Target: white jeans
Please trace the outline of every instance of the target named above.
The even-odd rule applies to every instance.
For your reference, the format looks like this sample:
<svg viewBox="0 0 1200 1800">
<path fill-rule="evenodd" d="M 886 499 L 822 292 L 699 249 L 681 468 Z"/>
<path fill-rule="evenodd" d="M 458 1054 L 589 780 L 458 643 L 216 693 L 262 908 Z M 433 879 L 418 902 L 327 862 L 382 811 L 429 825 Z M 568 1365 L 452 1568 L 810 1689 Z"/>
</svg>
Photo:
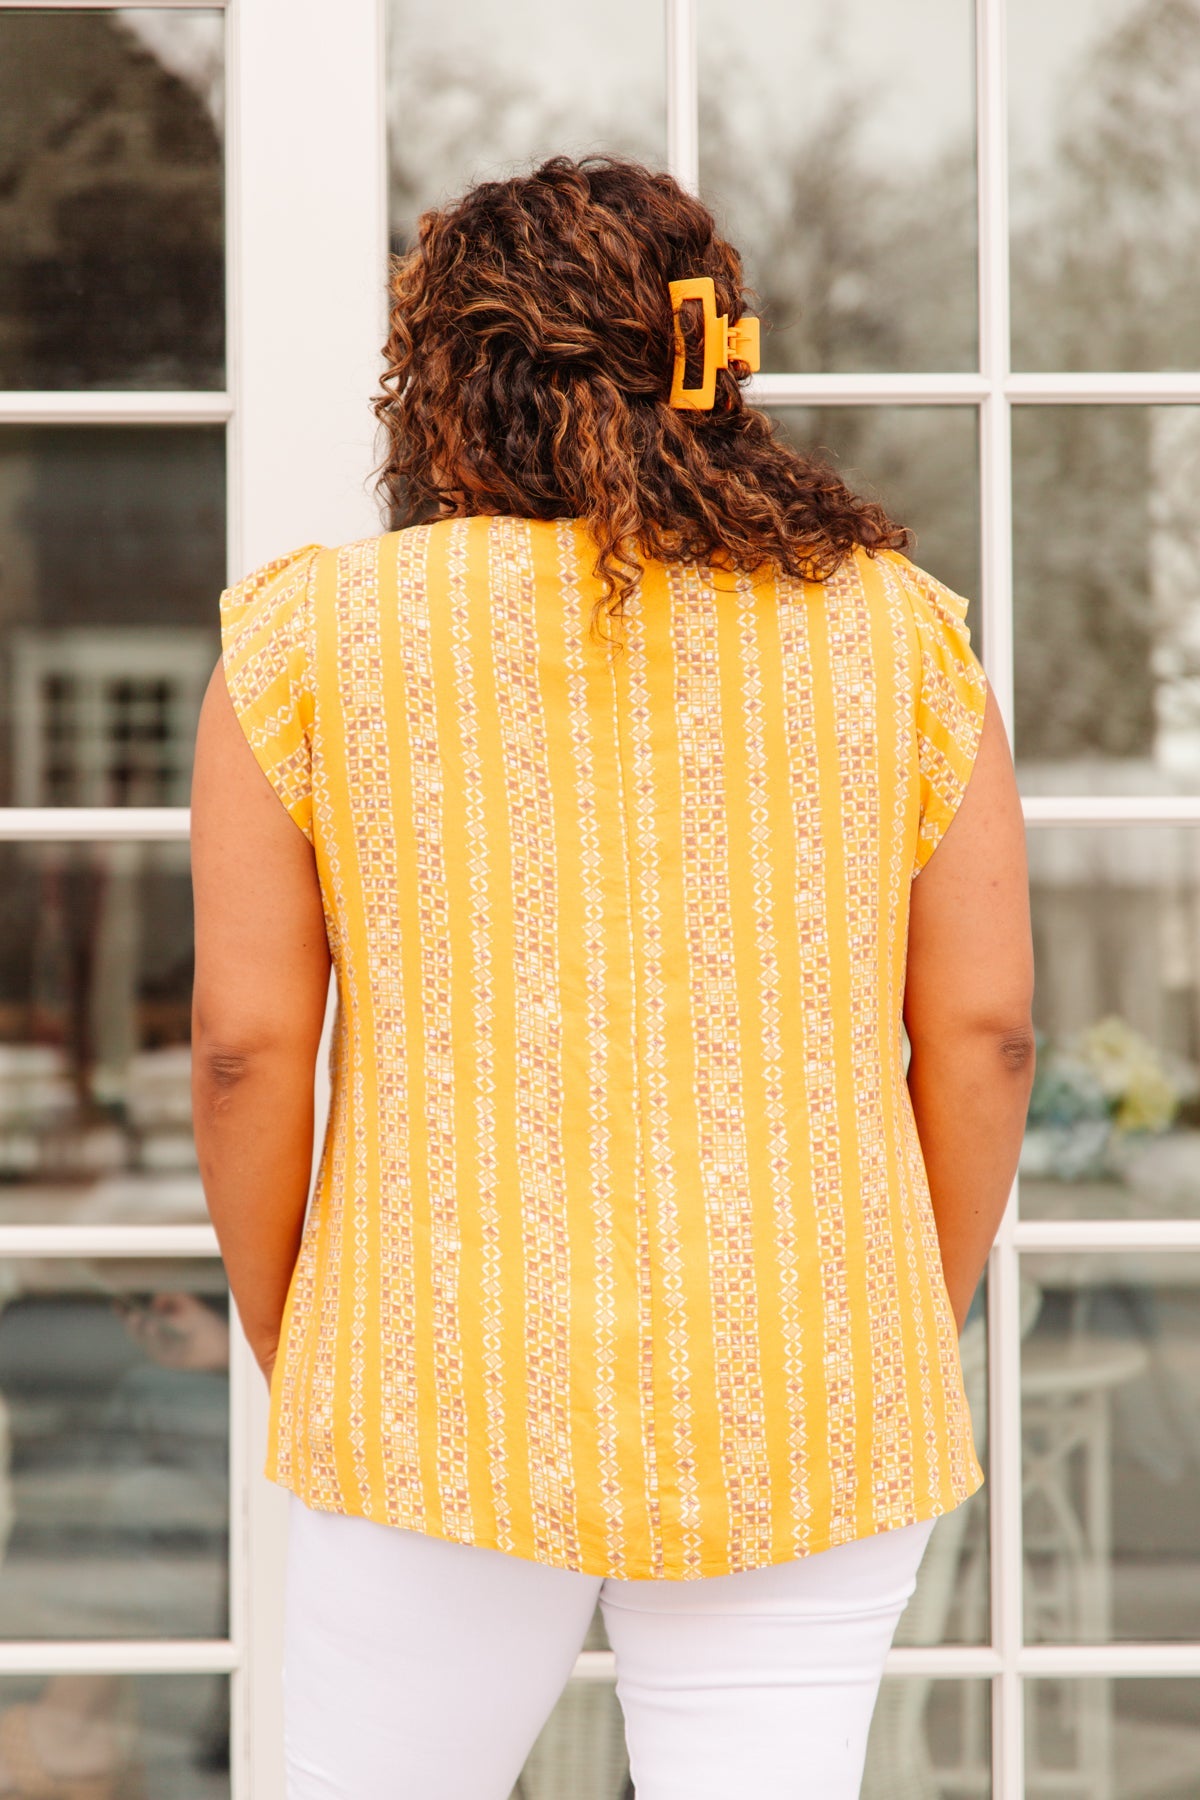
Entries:
<svg viewBox="0 0 1200 1800">
<path fill-rule="evenodd" d="M 771 1567 L 688 1581 L 593 1577 L 356 1518 L 311 1511 L 291 1496 L 284 1675 L 288 1800 L 507 1800 L 528 1754 L 565 1684 L 599 1602 L 611 1648 L 637 1800 L 856 1800 L 884 1657 L 912 1588 L 933 1522 L 919 1523 Z"/>
</svg>

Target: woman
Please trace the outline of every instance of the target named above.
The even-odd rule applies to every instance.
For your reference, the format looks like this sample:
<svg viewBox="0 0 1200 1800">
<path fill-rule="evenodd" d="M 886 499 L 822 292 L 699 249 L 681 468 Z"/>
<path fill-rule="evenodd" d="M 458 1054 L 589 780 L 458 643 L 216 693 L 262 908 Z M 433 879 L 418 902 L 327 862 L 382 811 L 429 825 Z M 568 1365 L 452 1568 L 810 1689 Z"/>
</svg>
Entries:
<svg viewBox="0 0 1200 1800">
<path fill-rule="evenodd" d="M 205 701 L 195 773 L 195 1122 L 209 1202 L 244 1329 L 271 1385 L 269 1475 L 291 1491 L 285 1682 L 291 1800 L 505 1800 L 600 1604 L 614 1653 L 637 1800 L 843 1800 L 857 1793 L 881 1665 L 934 1520 L 980 1485 L 956 1343 L 1014 1175 L 1033 1065 L 1024 832 L 1003 725 L 963 625 L 965 603 L 905 559 L 906 533 L 778 439 L 739 388 L 755 355 L 736 253 L 670 177 L 592 157 L 479 188 L 421 222 L 418 246 L 396 268 L 383 397 L 386 496 L 421 524 L 332 550 L 309 546 L 259 571 L 223 596 L 224 658 Z M 331 957 L 339 986 L 331 1119 L 308 1223 L 313 1074 Z"/>
</svg>

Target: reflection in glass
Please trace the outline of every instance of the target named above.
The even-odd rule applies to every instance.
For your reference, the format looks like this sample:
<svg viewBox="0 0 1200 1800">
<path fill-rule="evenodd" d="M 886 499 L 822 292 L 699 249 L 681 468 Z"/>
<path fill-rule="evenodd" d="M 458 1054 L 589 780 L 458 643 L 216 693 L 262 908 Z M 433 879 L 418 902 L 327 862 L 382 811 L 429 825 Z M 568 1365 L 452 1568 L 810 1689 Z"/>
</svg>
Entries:
<svg viewBox="0 0 1200 1800">
<path fill-rule="evenodd" d="M 613 1679 L 576 1678 L 566 1684 L 532 1748 L 509 1800 L 592 1800 L 634 1800 L 621 1708 L 616 1696 Z M 607 1651 L 609 1647 L 598 1605 L 581 1648 L 585 1651 Z"/>
<path fill-rule="evenodd" d="M 895 1639 L 896 1645 L 925 1646 L 953 1643 L 986 1643 L 989 1631 L 989 1486 L 985 1487 L 937 1521 L 919 1569 L 916 1590 L 899 1622 Z M 988 1467 L 988 1413 L 986 1275 L 977 1291 L 959 1340 L 965 1390 L 972 1418 L 976 1450 L 986 1474 Z"/>
<path fill-rule="evenodd" d="M 42 1786 L 3 1790 L 13 1800 L 20 1794 L 70 1795 L 155 1800 L 229 1800 L 229 1681 L 220 1674 L 154 1675 L 71 1674 L 0 1680 L 0 1740 L 18 1746 L 27 1770 L 36 1772 Z"/>
<path fill-rule="evenodd" d="M 198 707 L 219 651 L 217 603 L 225 572 L 224 432 L 219 428 L 0 428 L 0 805 L 187 805 Z"/>
<path fill-rule="evenodd" d="M 937 1680 L 917 1675 L 884 1678 L 872 1722 L 860 1800 L 898 1800 L 901 1795 L 916 1800 L 932 1800 L 969 1795 L 985 1800 L 991 1795 L 990 1684 L 980 1680 Z"/>
<path fill-rule="evenodd" d="M 853 489 L 880 500 L 891 515 L 915 533 L 911 559 L 973 602 L 968 618 L 975 647 L 979 647 L 979 511 L 977 415 L 973 407 L 854 407 L 817 408 L 773 407 L 767 409 L 798 449 L 830 461 Z"/>
<path fill-rule="evenodd" d="M 962 1792 L 986 1798 L 991 1793 L 990 1684 L 979 1680 L 952 1681 L 907 1676 L 884 1679 L 871 1728 L 861 1800 L 897 1800 L 897 1771 L 904 1771 L 904 1794 L 934 1797 Z M 525 1764 L 522 1776 L 508 1800 L 633 1800 L 622 1715 L 612 1680 L 574 1679 L 564 1689 Z M 598 1614 L 583 1648 L 607 1649 Z"/>
<path fill-rule="evenodd" d="M 747 279 L 765 305 L 764 368 L 771 370 L 964 370 L 977 366 L 973 10 L 968 0 L 929 0 L 921 7 L 890 7 L 871 0 L 843 0 L 835 8 L 815 0 L 744 0 L 733 15 L 724 0 L 699 0 L 701 190 L 746 261 Z"/>
<path fill-rule="evenodd" d="M 1037 1314 L 1023 1341 L 1021 1369 L 1024 1467 L 1025 1630 L 1032 1643 L 1194 1640 L 1200 1608 L 1200 1256 L 1189 1254 L 1032 1253 L 1023 1259 L 1023 1273 L 1037 1295 Z"/>
<path fill-rule="evenodd" d="M 431 33 L 429 9 L 415 0 L 387 0 L 387 106 L 389 130 L 391 236 L 397 251 L 411 242 L 419 212 L 453 198 L 477 180 L 503 178 L 555 154 L 579 155 L 595 151 L 629 155 L 660 168 L 665 158 L 665 86 L 661 5 L 611 0 L 602 8 L 562 7 L 553 0 L 509 0 L 499 28 L 495 9 L 481 0 L 442 9 Z"/>
<path fill-rule="evenodd" d="M 192 908 L 187 843 L 0 845 L 0 1222 L 203 1221 L 205 1210 L 190 1128 L 190 1003 L 192 960 Z"/>
<path fill-rule="evenodd" d="M 1200 528 L 1193 499 L 1200 483 L 1200 408 L 1193 406 L 1081 406 L 1015 408 L 1013 417 L 1016 670 L 1015 746 L 1025 792 L 1192 792 L 1200 775 Z"/>
<path fill-rule="evenodd" d="M 1028 1800 L 1056 1800 L 1065 1793 L 1111 1800 L 1192 1800 L 1200 1790 L 1200 1681 L 1161 1678 L 1115 1680 L 1062 1677 L 1025 1682 L 1025 1794 Z"/>
<path fill-rule="evenodd" d="M 1200 1208 L 1200 829 L 1149 824 L 1132 827 L 1038 827 L 1027 832 L 1036 969 L 1034 1021 L 1039 1034 L 1039 1056 L 1021 1161 L 1020 1196 L 1024 1216 L 1066 1218 L 1195 1217 Z"/>
<path fill-rule="evenodd" d="M 222 1268 L 216 1260 L 147 1261 L 57 1259 L 0 1264 L 0 1445 L 0 1635 L 22 1639 L 227 1636 L 229 1305 Z"/>
<path fill-rule="evenodd" d="M 1197 230 L 1195 169 L 1200 158 L 1200 14 L 1190 0 L 1109 0 L 1103 5 L 1045 7 L 1042 0 L 1008 0 L 1011 105 L 1012 313 L 1014 367 L 1035 370 L 1139 370 L 1195 368 L 1200 362 L 1200 318 L 1194 300 L 1200 280 L 1200 234 Z"/>
<path fill-rule="evenodd" d="M 0 10 L 0 387 L 42 389 L 220 388 L 224 380 L 222 138 L 222 17 L 220 12 L 72 10 Z"/>
</svg>

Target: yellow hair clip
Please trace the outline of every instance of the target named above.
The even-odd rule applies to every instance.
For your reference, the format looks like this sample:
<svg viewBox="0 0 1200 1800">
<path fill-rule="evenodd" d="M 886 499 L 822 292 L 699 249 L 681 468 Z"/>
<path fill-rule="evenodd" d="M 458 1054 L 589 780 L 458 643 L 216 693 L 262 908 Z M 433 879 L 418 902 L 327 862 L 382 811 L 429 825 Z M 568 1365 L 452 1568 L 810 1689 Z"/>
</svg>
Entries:
<svg viewBox="0 0 1200 1800">
<path fill-rule="evenodd" d="M 717 316 L 714 281 L 709 277 L 695 277 L 669 282 L 675 337 L 675 361 L 669 404 L 677 409 L 708 410 L 714 405 L 717 369 L 727 369 L 730 360 L 744 361 L 753 371 L 760 367 L 760 323 L 758 317 L 746 317 L 730 328 L 727 315 Z M 680 306 L 686 299 L 699 299 L 702 304 L 704 327 L 703 377 L 699 387 L 685 387 L 686 353 L 680 318 Z"/>
</svg>

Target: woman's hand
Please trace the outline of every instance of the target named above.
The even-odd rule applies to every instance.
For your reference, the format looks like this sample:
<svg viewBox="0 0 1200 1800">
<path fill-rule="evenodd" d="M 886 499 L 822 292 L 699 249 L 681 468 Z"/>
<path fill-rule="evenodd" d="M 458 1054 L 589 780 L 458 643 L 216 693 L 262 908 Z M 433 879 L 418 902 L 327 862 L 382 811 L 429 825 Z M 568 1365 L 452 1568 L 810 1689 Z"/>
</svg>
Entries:
<svg viewBox="0 0 1200 1800">
<path fill-rule="evenodd" d="M 217 1370 L 229 1367 L 229 1327 L 227 1321 L 195 1295 L 187 1292 L 155 1293 L 144 1303 L 118 1301 L 118 1309 L 129 1334 L 149 1358 L 160 1366 L 184 1370 Z"/>
</svg>

